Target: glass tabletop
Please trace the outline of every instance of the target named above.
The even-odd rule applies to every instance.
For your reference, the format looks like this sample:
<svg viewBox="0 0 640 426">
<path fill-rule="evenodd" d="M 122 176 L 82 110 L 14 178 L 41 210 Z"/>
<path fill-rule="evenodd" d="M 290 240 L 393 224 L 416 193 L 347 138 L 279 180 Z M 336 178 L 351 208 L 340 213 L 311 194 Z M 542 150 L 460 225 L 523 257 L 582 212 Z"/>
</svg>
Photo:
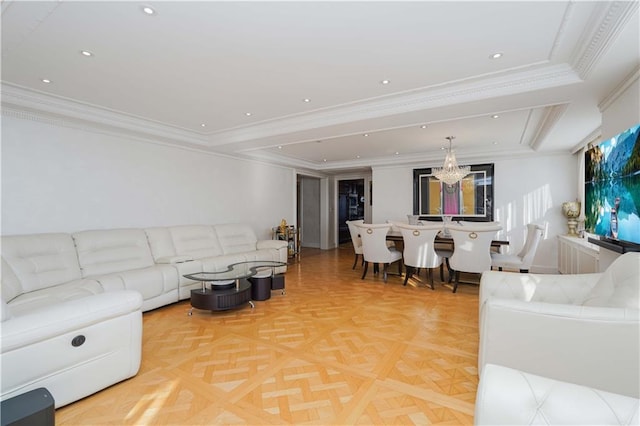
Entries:
<svg viewBox="0 0 640 426">
<path fill-rule="evenodd" d="M 237 280 L 250 277 L 266 269 L 270 269 L 288 265 L 284 262 L 274 261 L 248 261 L 244 262 L 240 262 L 229 265 L 227 270 L 216 272 L 201 272 L 184 275 L 185 278 L 191 279 L 197 281 L 220 281 Z"/>
</svg>

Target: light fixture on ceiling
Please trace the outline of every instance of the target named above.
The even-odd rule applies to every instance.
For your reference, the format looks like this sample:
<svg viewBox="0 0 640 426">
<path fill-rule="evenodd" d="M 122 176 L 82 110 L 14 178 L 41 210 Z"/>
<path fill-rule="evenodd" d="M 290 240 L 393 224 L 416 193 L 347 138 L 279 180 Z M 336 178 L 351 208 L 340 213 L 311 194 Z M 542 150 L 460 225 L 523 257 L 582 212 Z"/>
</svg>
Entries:
<svg viewBox="0 0 640 426">
<path fill-rule="evenodd" d="M 495 114 L 490 118 L 496 119 L 499 118 L 499 115 Z"/>
<path fill-rule="evenodd" d="M 153 15 L 155 14 L 155 10 L 152 8 L 148 6 L 144 6 L 143 8 L 142 6 L 142 10 L 145 14 L 149 15 Z"/>
<path fill-rule="evenodd" d="M 47 79 L 41 79 L 42 82 L 46 84 L 50 84 L 51 82 L 51 80 Z"/>
<path fill-rule="evenodd" d="M 84 56 L 89 57 L 93 56 L 93 53 L 89 51 L 85 50 L 82 50 L 80 53 Z"/>
<path fill-rule="evenodd" d="M 498 59 L 502 57 L 503 55 L 503 53 L 499 52 L 497 52 L 490 55 L 490 59 Z"/>
<path fill-rule="evenodd" d="M 308 98 L 304 98 L 303 101 L 303 102 L 308 103 L 312 101 Z"/>
<path fill-rule="evenodd" d="M 452 140 L 456 137 L 450 136 L 445 139 L 449 139 L 449 148 L 445 157 L 443 167 L 439 169 L 434 169 L 433 174 L 439 180 L 449 185 L 453 185 L 470 173 L 470 166 L 459 167 L 454 153 L 452 149 Z"/>
<path fill-rule="evenodd" d="M 386 85 L 390 83 L 390 80 L 386 79 L 382 80 L 379 82 L 384 85 Z"/>
</svg>

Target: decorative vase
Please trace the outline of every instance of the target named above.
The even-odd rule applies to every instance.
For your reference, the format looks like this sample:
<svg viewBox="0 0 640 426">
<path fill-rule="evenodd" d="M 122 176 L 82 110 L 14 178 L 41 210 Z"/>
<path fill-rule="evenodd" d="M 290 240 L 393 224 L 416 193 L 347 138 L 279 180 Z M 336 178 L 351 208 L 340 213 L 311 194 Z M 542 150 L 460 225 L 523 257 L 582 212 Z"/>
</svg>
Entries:
<svg viewBox="0 0 640 426">
<path fill-rule="evenodd" d="M 581 204 L 579 201 L 572 201 L 568 202 L 564 202 L 562 205 L 562 211 L 564 215 L 567 219 L 568 231 L 568 236 L 573 236 L 578 237 L 579 235 L 577 231 L 578 222 L 577 218 L 580 216 L 580 212 Z"/>
</svg>

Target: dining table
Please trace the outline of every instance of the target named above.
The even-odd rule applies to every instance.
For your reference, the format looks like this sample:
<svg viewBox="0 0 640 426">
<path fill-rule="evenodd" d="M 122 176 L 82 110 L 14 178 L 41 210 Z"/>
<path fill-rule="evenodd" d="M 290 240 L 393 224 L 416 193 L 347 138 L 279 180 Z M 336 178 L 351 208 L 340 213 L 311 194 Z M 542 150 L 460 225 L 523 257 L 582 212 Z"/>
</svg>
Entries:
<svg viewBox="0 0 640 426">
<path fill-rule="evenodd" d="M 449 244 L 453 247 L 454 242 L 452 237 L 444 234 L 445 233 L 441 232 L 436 235 L 435 243 Z M 387 234 L 386 239 L 390 241 L 399 242 L 403 242 L 403 237 L 401 232 L 399 231 L 390 230 Z M 509 246 L 509 240 L 491 240 L 491 246 L 493 250 L 498 250 L 503 246 Z"/>
</svg>

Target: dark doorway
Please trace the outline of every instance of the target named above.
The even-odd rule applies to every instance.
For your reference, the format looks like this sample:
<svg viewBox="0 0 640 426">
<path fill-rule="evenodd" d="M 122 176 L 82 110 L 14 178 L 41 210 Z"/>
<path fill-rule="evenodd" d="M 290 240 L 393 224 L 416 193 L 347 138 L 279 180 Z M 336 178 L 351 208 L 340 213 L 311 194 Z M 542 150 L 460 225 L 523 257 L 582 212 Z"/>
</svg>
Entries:
<svg viewBox="0 0 640 426">
<path fill-rule="evenodd" d="M 344 243 L 351 240 L 347 224 L 346 223 L 347 220 L 353 220 L 364 219 L 365 197 L 365 183 L 364 179 L 355 179 L 351 180 L 342 180 L 338 181 L 338 216 L 339 238 L 339 244 Z"/>
</svg>

